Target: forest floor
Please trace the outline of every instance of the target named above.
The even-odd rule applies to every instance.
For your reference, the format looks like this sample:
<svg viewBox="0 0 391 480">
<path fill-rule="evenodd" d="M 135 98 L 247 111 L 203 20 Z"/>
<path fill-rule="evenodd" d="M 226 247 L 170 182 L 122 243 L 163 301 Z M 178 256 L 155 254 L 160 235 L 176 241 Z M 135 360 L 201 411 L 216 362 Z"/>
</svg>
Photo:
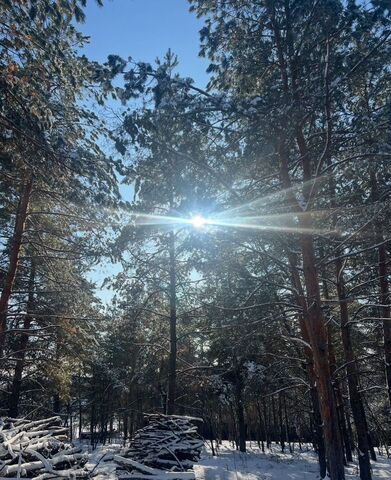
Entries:
<svg viewBox="0 0 391 480">
<path fill-rule="evenodd" d="M 296 448 L 294 453 L 282 453 L 278 445 L 272 447 L 267 453 L 263 453 L 254 442 L 247 444 L 247 453 L 240 453 L 228 442 L 224 442 L 218 452 L 218 456 L 213 457 L 208 447 L 204 453 L 199 463 L 194 466 L 197 480 L 314 480 L 319 478 L 317 459 L 313 451 L 301 451 Z M 377 462 L 373 462 L 373 480 L 391 479 L 391 460 L 379 455 Z M 357 464 L 352 463 L 346 469 L 346 480 L 359 479 Z"/>
</svg>

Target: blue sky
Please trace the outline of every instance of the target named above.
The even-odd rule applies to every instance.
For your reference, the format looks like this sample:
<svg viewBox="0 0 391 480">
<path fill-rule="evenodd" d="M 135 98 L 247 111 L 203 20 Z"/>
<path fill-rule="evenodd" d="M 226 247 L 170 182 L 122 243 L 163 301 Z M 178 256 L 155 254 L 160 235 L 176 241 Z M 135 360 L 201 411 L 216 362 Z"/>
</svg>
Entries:
<svg viewBox="0 0 391 480">
<path fill-rule="evenodd" d="M 170 47 L 178 56 L 180 61 L 179 70 L 182 75 L 193 77 L 199 86 L 204 86 L 207 82 L 207 76 L 205 72 L 208 64 L 207 60 L 198 57 L 199 45 L 199 31 L 202 26 L 202 21 L 198 20 L 195 15 L 190 13 L 187 0 L 105 0 L 104 7 L 98 7 L 94 0 L 89 0 L 86 10 L 86 23 L 78 26 L 82 32 L 91 37 L 91 41 L 85 50 L 86 55 L 95 60 L 104 61 L 108 54 L 117 54 L 125 58 L 130 56 L 136 61 L 144 61 L 152 63 L 158 57 L 162 57 Z"/>
<path fill-rule="evenodd" d="M 196 85 L 204 87 L 209 79 L 205 71 L 209 61 L 198 57 L 199 45 L 199 31 L 202 26 L 202 22 L 189 12 L 189 5 L 187 0 L 105 0 L 104 7 L 98 7 L 94 0 L 89 0 L 86 10 L 86 23 L 77 26 L 83 34 L 91 37 L 90 42 L 83 52 L 91 59 L 104 62 L 109 54 L 117 54 L 125 58 L 130 56 L 136 61 L 142 61 L 153 63 L 156 57 L 163 57 L 169 48 L 177 54 L 180 62 L 178 70 L 182 75 L 194 78 Z M 108 262 L 99 265 L 91 271 L 90 279 L 97 284 L 96 294 L 104 303 L 108 303 L 113 296 L 113 292 L 106 288 L 100 288 L 104 278 L 120 271 L 120 266 Z"/>
</svg>

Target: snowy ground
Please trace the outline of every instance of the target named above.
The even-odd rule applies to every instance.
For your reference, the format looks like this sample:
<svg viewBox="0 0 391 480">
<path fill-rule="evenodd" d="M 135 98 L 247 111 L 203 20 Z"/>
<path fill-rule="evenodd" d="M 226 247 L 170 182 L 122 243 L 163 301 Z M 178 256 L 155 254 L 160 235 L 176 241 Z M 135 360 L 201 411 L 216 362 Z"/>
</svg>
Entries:
<svg viewBox="0 0 391 480">
<path fill-rule="evenodd" d="M 253 443 L 248 445 L 248 452 L 244 454 L 237 451 L 227 442 L 223 442 L 216 457 L 212 456 L 210 450 L 205 451 L 201 460 L 194 468 L 197 480 L 315 480 L 319 478 L 317 460 L 313 452 L 309 451 L 301 452 L 297 449 L 293 454 L 288 453 L 282 454 L 278 446 L 274 447 L 264 455 Z M 391 460 L 379 456 L 378 462 L 373 463 L 373 480 L 391 479 Z M 357 466 L 351 464 L 346 470 L 346 478 L 350 480 L 359 479 Z"/>
</svg>

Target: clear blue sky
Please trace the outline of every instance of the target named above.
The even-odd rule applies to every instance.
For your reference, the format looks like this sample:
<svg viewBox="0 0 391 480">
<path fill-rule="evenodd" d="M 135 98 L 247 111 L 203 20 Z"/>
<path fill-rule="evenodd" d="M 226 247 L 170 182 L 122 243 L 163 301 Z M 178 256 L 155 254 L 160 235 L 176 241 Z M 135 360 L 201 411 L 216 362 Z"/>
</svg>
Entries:
<svg viewBox="0 0 391 480">
<path fill-rule="evenodd" d="M 158 57 L 162 57 L 170 47 L 178 56 L 180 61 L 179 70 L 183 76 L 189 76 L 195 79 L 197 85 L 204 86 L 207 82 L 206 69 L 209 61 L 198 57 L 199 45 L 199 31 L 202 26 L 202 21 L 198 20 L 195 15 L 190 13 L 187 0 L 105 0 L 104 7 L 98 7 L 94 0 L 89 0 L 86 10 L 87 22 L 77 27 L 85 34 L 91 37 L 90 43 L 85 50 L 86 55 L 95 60 L 104 61 L 108 54 L 117 54 L 125 58 L 130 56 L 136 61 L 144 61 L 152 63 Z"/>
</svg>

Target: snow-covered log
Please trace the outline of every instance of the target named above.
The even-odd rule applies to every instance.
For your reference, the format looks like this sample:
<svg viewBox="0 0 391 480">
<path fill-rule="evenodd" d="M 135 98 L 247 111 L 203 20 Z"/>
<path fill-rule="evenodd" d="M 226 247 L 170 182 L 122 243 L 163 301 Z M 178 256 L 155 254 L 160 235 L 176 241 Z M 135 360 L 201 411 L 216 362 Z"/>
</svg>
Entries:
<svg viewBox="0 0 391 480">
<path fill-rule="evenodd" d="M 202 438 L 198 435 L 196 423 L 202 421 L 198 418 L 178 416 L 170 416 L 159 414 L 146 415 L 148 422 L 147 426 L 137 431 L 128 448 L 121 452 L 120 457 L 132 460 L 150 468 L 155 471 L 153 474 L 139 469 L 140 473 L 148 475 L 163 475 L 164 478 L 173 478 L 177 479 L 192 478 L 190 471 L 188 475 L 164 476 L 164 471 L 177 472 L 183 472 L 187 473 L 200 458 L 203 442 Z M 121 460 L 116 455 L 116 462 Z"/>
<path fill-rule="evenodd" d="M 62 426 L 60 417 L 53 417 L 37 421 L 18 419 L 0 419 L 0 477 L 11 478 L 21 478 L 25 477 L 43 480 L 66 478 L 93 478 L 97 480 L 109 479 L 158 480 L 194 480 L 193 464 L 199 459 L 203 442 L 199 436 L 194 422 L 200 420 L 187 417 L 157 415 L 147 415 L 148 425 L 137 432 L 129 447 L 118 451 L 104 453 L 98 461 L 94 463 L 94 456 L 83 453 L 79 447 L 66 442 L 67 429 Z"/>
<path fill-rule="evenodd" d="M 62 426 L 61 418 L 57 416 L 35 421 L 26 419 L 0 418 L 0 477 L 10 478 L 15 477 L 25 477 L 42 479 L 47 478 L 69 478 L 73 476 L 79 478 L 88 478 L 88 472 L 84 467 L 88 457 L 78 448 L 66 442 L 68 429 Z"/>
</svg>

